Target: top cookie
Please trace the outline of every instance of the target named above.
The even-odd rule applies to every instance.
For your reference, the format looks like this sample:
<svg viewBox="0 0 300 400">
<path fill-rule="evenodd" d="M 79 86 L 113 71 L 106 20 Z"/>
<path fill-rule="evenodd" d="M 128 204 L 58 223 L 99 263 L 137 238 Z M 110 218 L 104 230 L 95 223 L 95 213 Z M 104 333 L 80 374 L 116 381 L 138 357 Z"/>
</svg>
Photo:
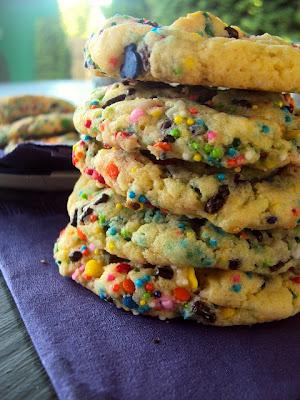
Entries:
<svg viewBox="0 0 300 400">
<path fill-rule="evenodd" d="M 300 50 L 297 45 L 291 44 L 278 37 L 267 34 L 260 36 L 247 35 L 237 27 L 228 26 L 218 18 L 209 13 L 200 11 L 176 20 L 171 26 L 161 27 L 157 24 L 146 20 L 123 16 L 118 16 L 108 19 L 100 31 L 92 36 L 88 42 L 86 48 L 85 64 L 87 68 L 95 69 L 99 75 L 103 75 L 148 81 L 157 81 L 195 85 L 200 84 L 204 85 L 281 92 L 285 91 L 294 92 L 300 92 Z"/>
</svg>

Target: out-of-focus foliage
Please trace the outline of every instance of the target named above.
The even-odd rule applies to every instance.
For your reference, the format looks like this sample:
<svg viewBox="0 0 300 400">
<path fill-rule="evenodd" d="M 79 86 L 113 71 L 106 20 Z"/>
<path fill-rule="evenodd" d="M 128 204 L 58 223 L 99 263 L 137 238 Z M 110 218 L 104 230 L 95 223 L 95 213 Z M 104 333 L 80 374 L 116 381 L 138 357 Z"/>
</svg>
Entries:
<svg viewBox="0 0 300 400">
<path fill-rule="evenodd" d="M 36 79 L 63 79 L 70 77 L 70 64 L 71 64 L 69 47 L 68 48 L 64 31 L 56 19 L 48 18 L 41 18 L 36 25 L 35 45 L 36 75 L 35 73 Z"/>
<path fill-rule="evenodd" d="M 68 7 L 63 8 L 64 3 L 62 0 L 60 3 L 61 13 L 61 17 L 64 30 L 69 37 L 79 37 L 83 38 L 87 37 L 87 27 L 90 10 L 89 3 L 88 1 L 80 1 L 78 0 L 71 3 L 67 3 Z"/>
<path fill-rule="evenodd" d="M 189 12 L 200 10 L 210 11 L 224 20 L 229 24 L 238 25 L 248 33 L 259 34 L 266 32 L 295 40 L 300 41 L 300 0 L 239 0 L 235 1 L 229 0 L 131 0 L 112 0 L 111 6 L 103 8 L 104 14 L 108 17 L 118 13 L 147 18 L 156 21 L 161 24 L 169 24 L 179 17 L 184 15 Z"/>
</svg>

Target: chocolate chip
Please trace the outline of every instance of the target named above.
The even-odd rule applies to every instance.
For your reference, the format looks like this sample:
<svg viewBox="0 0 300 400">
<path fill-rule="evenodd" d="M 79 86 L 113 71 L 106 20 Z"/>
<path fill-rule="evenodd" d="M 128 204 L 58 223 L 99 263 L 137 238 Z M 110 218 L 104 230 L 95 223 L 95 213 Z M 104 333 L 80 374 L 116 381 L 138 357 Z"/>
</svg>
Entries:
<svg viewBox="0 0 300 400">
<path fill-rule="evenodd" d="M 72 219 L 71 219 L 70 223 L 73 227 L 77 227 L 78 210 L 77 208 L 76 208 L 73 215 Z"/>
<path fill-rule="evenodd" d="M 233 259 L 229 260 L 229 265 L 228 263 L 229 269 L 234 270 L 238 269 L 239 265 L 240 267 L 241 261 L 238 259 Z"/>
<path fill-rule="evenodd" d="M 143 61 L 141 56 L 137 51 L 137 47 L 135 43 L 131 43 L 133 44 L 130 44 L 124 48 L 124 62 L 121 67 L 120 72 L 120 74 L 121 78 L 136 79 L 143 71 Z"/>
<path fill-rule="evenodd" d="M 82 253 L 79 251 L 72 251 L 74 252 L 70 253 L 69 257 L 70 261 L 75 262 L 79 261 L 82 257 Z"/>
<path fill-rule="evenodd" d="M 154 276 L 158 276 L 162 278 L 167 279 L 169 280 L 173 278 L 174 273 L 171 267 L 165 266 L 167 267 L 156 267 L 154 272 Z"/>
<path fill-rule="evenodd" d="M 241 184 L 246 182 L 246 180 L 241 179 L 241 175 L 239 174 L 234 174 L 234 182 L 236 185 Z"/>
<path fill-rule="evenodd" d="M 230 193 L 228 186 L 229 185 L 221 185 L 219 188 L 217 193 L 206 202 L 204 209 L 207 213 L 211 214 L 215 213 L 221 209 L 225 203 Z"/>
<path fill-rule="evenodd" d="M 234 105 L 242 106 L 243 107 L 248 108 L 252 108 L 252 105 L 248 100 L 244 99 L 232 99 L 231 102 Z"/>
<path fill-rule="evenodd" d="M 250 232 L 254 235 L 258 242 L 261 242 L 263 239 L 263 235 L 261 231 L 257 230 L 253 230 Z"/>
<path fill-rule="evenodd" d="M 298 243 L 300 243 L 300 237 L 295 237 L 295 241 Z"/>
<path fill-rule="evenodd" d="M 149 25 L 153 27 L 159 27 L 158 23 L 148 20 L 141 18 L 137 20 L 137 22 L 145 25 Z"/>
<path fill-rule="evenodd" d="M 268 157 L 268 153 L 263 151 L 260 153 L 260 157 L 262 161 L 263 160 L 267 158 Z"/>
<path fill-rule="evenodd" d="M 86 208 L 83 212 L 83 213 L 80 218 L 80 221 L 83 222 L 86 217 L 93 213 L 94 210 L 91 208 L 90 207 Z"/>
<path fill-rule="evenodd" d="M 129 88 L 127 92 L 127 95 L 130 96 L 136 93 L 136 89 L 134 88 Z"/>
<path fill-rule="evenodd" d="M 229 38 L 233 38 L 237 39 L 239 38 L 239 34 L 237 30 L 230 26 L 228 26 L 223 29 L 226 30 L 228 34 Z"/>
<path fill-rule="evenodd" d="M 105 103 L 103 104 L 105 105 L 102 105 L 103 110 L 104 109 L 109 106 L 117 102 L 122 101 L 126 99 L 126 94 L 122 94 L 120 95 L 119 95 L 115 97 L 110 99 Z"/>
<path fill-rule="evenodd" d="M 213 323 L 215 323 L 217 319 L 216 316 L 215 312 L 212 309 L 212 308 L 202 301 L 198 300 L 192 306 L 192 312 L 196 315 L 198 316 L 206 322 Z"/>
<path fill-rule="evenodd" d="M 130 208 L 135 210 L 139 210 L 141 206 L 140 205 L 138 202 L 132 202 L 127 205 L 129 209 Z"/>
<path fill-rule="evenodd" d="M 267 221 L 268 224 L 275 224 L 277 222 L 278 218 L 275 216 L 271 216 L 269 217 L 268 217 L 266 221 Z"/>
<path fill-rule="evenodd" d="M 166 135 L 162 141 L 168 143 L 173 143 L 177 140 L 176 139 L 174 136 L 170 135 Z"/>
<path fill-rule="evenodd" d="M 142 64 L 142 68 L 145 72 L 149 70 L 150 64 L 149 65 L 150 52 L 148 46 L 144 44 L 144 46 L 140 49 L 139 53 L 141 58 Z M 166 87 L 166 84 L 162 83 L 152 83 L 152 86 L 155 87 Z M 147 84 L 149 87 L 149 82 Z"/>
<path fill-rule="evenodd" d="M 110 196 L 105 193 L 104 193 L 92 204 L 97 205 L 102 203 L 106 203 L 109 200 Z"/>
<path fill-rule="evenodd" d="M 171 127 L 172 125 L 172 121 L 169 119 L 167 119 L 162 123 L 161 128 L 163 130 L 165 130 Z"/>
<path fill-rule="evenodd" d="M 278 262 L 278 263 L 274 265 L 269 267 L 272 272 L 278 271 L 280 269 L 287 263 L 285 262 L 282 261 Z"/>
</svg>

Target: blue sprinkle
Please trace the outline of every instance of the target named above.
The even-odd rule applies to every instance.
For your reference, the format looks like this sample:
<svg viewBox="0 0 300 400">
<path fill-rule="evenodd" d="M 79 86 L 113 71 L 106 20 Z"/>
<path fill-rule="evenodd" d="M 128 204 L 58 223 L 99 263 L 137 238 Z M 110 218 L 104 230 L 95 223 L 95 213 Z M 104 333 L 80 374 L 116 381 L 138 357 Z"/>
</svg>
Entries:
<svg viewBox="0 0 300 400">
<path fill-rule="evenodd" d="M 234 293 L 239 293 L 241 290 L 241 286 L 242 288 L 241 284 L 233 284 L 231 287 L 231 291 L 236 292 Z"/>
<path fill-rule="evenodd" d="M 150 281 L 151 279 L 152 278 L 148 275 L 146 275 L 142 277 L 141 280 L 145 283 Z"/>
<path fill-rule="evenodd" d="M 81 139 L 84 141 L 88 141 L 92 139 L 92 137 L 88 135 L 81 135 Z"/>
<path fill-rule="evenodd" d="M 216 178 L 220 181 L 224 181 L 226 176 L 225 175 L 224 173 L 218 173 L 217 175 L 216 173 Z"/>
<path fill-rule="evenodd" d="M 143 195 L 141 195 L 138 197 L 138 201 L 141 203 L 146 203 L 147 202 L 147 198 Z"/>
<path fill-rule="evenodd" d="M 262 132 L 266 134 L 270 132 L 270 128 L 266 125 L 262 125 L 261 130 Z"/>
<path fill-rule="evenodd" d="M 136 195 L 135 192 L 131 191 L 128 193 L 129 198 L 134 199 Z"/>
<path fill-rule="evenodd" d="M 136 287 L 141 288 L 144 284 L 144 283 L 143 279 L 138 279 L 134 282 Z"/>
<path fill-rule="evenodd" d="M 100 289 L 99 295 L 100 299 L 104 300 L 105 298 L 106 300 L 106 294 L 104 290 L 102 289 Z"/>
<path fill-rule="evenodd" d="M 226 153 L 231 157 L 235 156 L 237 154 L 237 150 L 232 147 L 228 149 Z"/>
<path fill-rule="evenodd" d="M 288 123 L 292 121 L 292 118 L 288 115 L 286 115 L 285 118 L 285 122 Z"/>
<path fill-rule="evenodd" d="M 253 273 L 251 272 L 246 272 L 247 277 L 250 279 L 254 278 L 253 277 Z"/>
<path fill-rule="evenodd" d="M 209 245 L 214 248 L 217 247 L 218 243 L 219 242 L 215 239 L 210 239 L 209 241 Z"/>
<path fill-rule="evenodd" d="M 84 245 L 82 246 L 81 247 L 81 251 L 83 251 L 87 249 L 87 247 L 88 246 Z"/>
<path fill-rule="evenodd" d="M 159 34 L 161 32 L 159 32 L 161 28 L 159 27 L 154 27 L 151 29 L 151 33 L 152 32 Z"/>
<path fill-rule="evenodd" d="M 160 298 L 161 296 L 161 292 L 159 291 L 154 291 L 153 293 L 154 297 Z"/>
<path fill-rule="evenodd" d="M 185 223 L 179 223 L 178 226 L 179 229 L 185 229 L 186 227 Z"/>
<path fill-rule="evenodd" d="M 90 103 L 90 105 L 99 105 L 99 101 L 97 100 L 92 100 Z"/>
<path fill-rule="evenodd" d="M 196 119 L 195 121 L 196 125 L 200 126 L 204 126 L 205 124 L 204 120 L 200 119 Z"/>
<path fill-rule="evenodd" d="M 204 259 L 202 264 L 203 264 L 204 267 L 209 267 L 213 265 L 214 264 L 213 260 L 208 259 Z"/>
<path fill-rule="evenodd" d="M 137 303 L 132 299 L 132 296 L 128 295 L 124 295 L 122 301 L 125 307 L 126 306 L 128 308 L 133 309 L 137 309 L 138 307 Z"/>
<path fill-rule="evenodd" d="M 110 227 L 107 232 L 108 234 L 113 236 L 117 234 L 117 229 L 114 227 Z"/>
<path fill-rule="evenodd" d="M 146 313 L 146 312 L 150 311 L 150 307 L 147 305 L 143 305 L 145 306 L 141 306 L 138 308 L 138 312 L 142 314 L 142 313 Z"/>
</svg>

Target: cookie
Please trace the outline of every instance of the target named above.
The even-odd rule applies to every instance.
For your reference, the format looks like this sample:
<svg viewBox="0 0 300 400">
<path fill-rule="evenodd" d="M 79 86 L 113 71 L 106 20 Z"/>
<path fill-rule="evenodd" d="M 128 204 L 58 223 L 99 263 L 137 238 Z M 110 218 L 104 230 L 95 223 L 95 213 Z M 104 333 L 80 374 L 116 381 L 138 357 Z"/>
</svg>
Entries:
<svg viewBox="0 0 300 400">
<path fill-rule="evenodd" d="M 105 146 L 114 146 L 129 152 L 146 149 L 158 159 L 166 159 L 173 158 L 204 163 L 218 167 L 231 168 L 247 165 L 263 170 L 268 171 L 290 164 L 300 165 L 300 119 L 293 114 L 293 103 L 288 104 L 289 96 L 270 94 L 265 96 L 261 93 L 256 94 L 244 91 L 217 91 L 217 94 L 207 101 L 207 105 L 200 105 L 184 98 L 172 99 L 163 97 L 147 98 L 139 97 L 144 93 L 149 96 L 150 92 L 141 85 L 136 85 L 135 92 L 128 97 L 137 96 L 134 100 L 126 99 L 126 95 L 118 95 L 108 100 L 95 100 L 102 92 L 94 93 L 94 98 L 83 107 L 78 108 L 74 115 L 75 128 L 84 135 L 85 140 L 94 137 Z M 106 96 L 110 98 L 110 92 L 118 91 L 131 92 L 126 86 L 119 84 L 118 89 L 108 88 Z M 179 92 L 174 92 L 174 96 Z"/>
<path fill-rule="evenodd" d="M 14 122 L 11 124 L 0 127 L 0 141 L 2 148 L 10 142 L 16 143 L 20 140 L 31 140 L 61 135 L 74 130 L 73 119 L 73 113 L 52 113 L 50 114 L 42 114 L 35 116 L 26 117 Z"/>
<path fill-rule="evenodd" d="M 81 234 L 71 241 L 69 239 L 77 229 L 69 225 L 61 234 L 54 248 L 54 257 L 62 275 L 69 276 L 74 280 L 92 291 L 102 299 L 114 303 L 118 307 L 131 312 L 136 315 L 141 314 L 165 319 L 178 317 L 195 320 L 202 323 L 220 326 L 250 324 L 265 322 L 286 318 L 295 314 L 300 311 L 300 277 L 290 272 L 267 278 L 257 274 L 232 271 L 219 271 L 211 269 L 198 270 L 191 267 L 178 268 L 174 266 L 155 266 L 151 265 L 143 266 L 120 259 L 114 259 Z"/>
<path fill-rule="evenodd" d="M 112 77 L 193 85 L 202 85 L 281 92 L 300 92 L 300 50 L 298 45 L 289 43 L 279 37 L 266 34 L 260 36 L 248 35 L 243 32 L 237 27 L 228 26 L 218 18 L 209 13 L 199 11 L 177 20 L 170 26 L 161 27 L 156 23 L 142 19 L 138 19 L 126 16 L 116 16 L 107 20 L 101 29 L 90 38 L 86 46 L 85 55 L 85 66 L 96 71 L 97 75 L 103 76 L 107 75 Z"/>
<path fill-rule="evenodd" d="M 69 102 L 58 98 L 46 96 L 24 95 L 14 96 L 4 97 L 0 99 L 0 125 L 7 124 L 19 119 L 29 116 L 33 116 L 41 114 L 52 113 L 70 113 L 74 111 L 74 106 Z"/>
<path fill-rule="evenodd" d="M 300 226 L 291 230 L 254 231 L 246 230 L 237 235 L 225 233 L 222 229 L 216 227 L 204 219 L 190 219 L 165 213 L 156 208 L 150 207 L 140 198 L 142 202 L 132 209 L 125 207 L 124 199 L 105 186 L 101 188 L 90 178 L 82 176 L 76 184 L 68 202 L 68 210 L 72 226 L 77 228 L 99 248 L 119 257 L 140 264 L 156 264 L 181 267 L 208 268 L 206 267 L 228 270 L 252 271 L 266 275 L 276 274 L 284 272 L 291 268 L 300 272 Z M 70 230 L 70 242 L 74 241 L 78 235 L 76 230 Z"/>
<path fill-rule="evenodd" d="M 182 163 L 165 165 L 159 164 L 138 153 L 131 154 L 115 149 L 102 149 L 98 151 L 96 147 L 90 146 L 81 141 L 74 148 L 73 163 L 83 171 L 92 175 L 96 169 L 95 179 L 109 186 L 120 195 L 127 198 L 127 205 L 135 204 L 141 196 L 154 206 L 177 215 L 185 215 L 192 218 L 205 218 L 215 225 L 230 233 L 237 233 L 246 228 L 253 229 L 271 229 L 278 228 L 291 229 L 299 223 L 300 209 L 300 192 L 299 169 L 294 167 L 286 167 L 267 178 L 248 178 L 242 173 L 238 174 L 216 170 L 213 174 L 209 169 L 196 173 L 182 167 Z"/>
</svg>

